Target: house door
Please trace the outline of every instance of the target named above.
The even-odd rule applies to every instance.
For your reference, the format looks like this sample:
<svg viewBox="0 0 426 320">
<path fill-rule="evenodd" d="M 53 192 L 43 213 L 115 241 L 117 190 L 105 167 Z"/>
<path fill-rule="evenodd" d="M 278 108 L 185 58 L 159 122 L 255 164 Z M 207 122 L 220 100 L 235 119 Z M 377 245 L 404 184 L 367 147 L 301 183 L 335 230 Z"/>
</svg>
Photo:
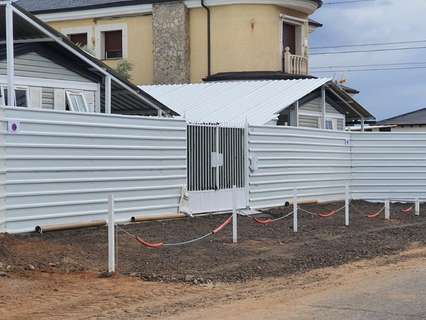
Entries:
<svg viewBox="0 0 426 320">
<path fill-rule="evenodd" d="M 237 208 L 246 208 L 245 175 L 245 142 L 244 128 L 227 127 L 216 125 L 194 125 L 190 124 L 187 130 L 187 184 L 189 195 L 189 206 L 193 214 L 208 212 L 223 211 L 232 209 L 232 200 L 233 186 L 236 186 L 236 190 Z"/>
<path fill-rule="evenodd" d="M 284 53 L 286 47 L 290 47 L 290 53 L 294 55 L 296 54 L 296 26 L 291 24 L 285 23 L 284 21 L 283 26 L 283 40 L 282 38 L 283 46 L 283 51 Z"/>
</svg>

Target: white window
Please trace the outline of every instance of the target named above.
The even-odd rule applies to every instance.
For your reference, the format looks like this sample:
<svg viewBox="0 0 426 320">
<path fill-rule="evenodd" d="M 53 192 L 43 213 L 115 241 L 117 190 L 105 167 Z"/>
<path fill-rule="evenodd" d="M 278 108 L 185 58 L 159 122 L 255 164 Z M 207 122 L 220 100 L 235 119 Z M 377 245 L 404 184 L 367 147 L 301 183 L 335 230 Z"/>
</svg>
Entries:
<svg viewBox="0 0 426 320">
<path fill-rule="evenodd" d="M 330 130 L 337 130 L 337 119 L 335 118 L 330 118 L 326 119 L 325 125 L 325 129 Z"/>
<path fill-rule="evenodd" d="M 77 112 L 89 112 L 89 108 L 86 100 L 83 93 L 79 92 L 75 92 L 67 91 L 66 94 L 67 100 L 67 104 L 70 111 Z"/>
<path fill-rule="evenodd" d="M 97 57 L 101 59 L 126 59 L 127 57 L 128 46 L 127 35 L 127 24 L 114 24 L 112 25 L 100 25 L 96 27 L 96 49 Z"/>
<path fill-rule="evenodd" d="M 16 106 L 19 107 L 28 107 L 29 97 L 29 92 L 28 88 L 24 87 L 15 87 Z M 8 93 L 7 86 L 5 85 L 1 85 L 0 88 L 0 105 L 6 106 L 9 105 L 8 98 Z"/>
</svg>

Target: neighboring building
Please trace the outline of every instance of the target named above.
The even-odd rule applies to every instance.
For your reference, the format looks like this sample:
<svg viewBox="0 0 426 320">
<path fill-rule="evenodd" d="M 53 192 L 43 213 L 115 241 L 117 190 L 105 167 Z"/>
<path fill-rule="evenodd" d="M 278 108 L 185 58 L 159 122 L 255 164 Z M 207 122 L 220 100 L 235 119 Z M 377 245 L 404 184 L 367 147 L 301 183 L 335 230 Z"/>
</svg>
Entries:
<svg viewBox="0 0 426 320">
<path fill-rule="evenodd" d="M 115 67 L 120 60 L 126 59 L 133 65 L 132 82 L 139 84 L 197 83 L 217 73 L 262 71 L 277 72 L 293 75 L 309 75 L 309 34 L 322 24 L 308 19 L 322 4 L 321 0 L 189 0 L 182 1 L 146 0 L 51 0 L 47 1 L 33 0 L 18 0 L 18 4 L 69 37 L 74 42 L 86 47 L 111 67 Z"/>
<path fill-rule="evenodd" d="M 80 49 L 64 36 L 36 18 L 12 4 L 13 15 L 13 50 L 12 57 L 14 72 L 13 81 L 9 81 L 7 70 L 7 46 L 6 35 L 9 27 L 0 29 L 0 105 L 8 105 L 41 109 L 66 110 L 78 112 L 98 112 L 146 115 L 177 115 L 175 113 L 131 83 L 120 77 L 107 66 Z M 0 24 L 6 26 L 6 3 L 0 3 Z M 9 101 L 8 87 L 15 88 L 15 97 L 16 103 Z"/>
<path fill-rule="evenodd" d="M 171 109 L 185 117 L 189 122 L 214 123 L 225 123 L 242 125 L 246 122 L 251 125 L 284 125 L 300 127 L 319 128 L 334 130 L 344 130 L 346 121 L 351 121 L 374 118 L 371 114 L 355 101 L 351 96 L 329 79 L 294 79 L 292 80 L 276 80 L 226 81 L 208 82 L 197 84 L 165 85 L 142 86 L 141 88 L 153 96 Z"/>
<path fill-rule="evenodd" d="M 426 107 L 418 110 L 403 114 L 387 119 L 377 122 L 376 126 L 366 127 L 364 131 L 396 132 L 426 132 Z"/>
</svg>

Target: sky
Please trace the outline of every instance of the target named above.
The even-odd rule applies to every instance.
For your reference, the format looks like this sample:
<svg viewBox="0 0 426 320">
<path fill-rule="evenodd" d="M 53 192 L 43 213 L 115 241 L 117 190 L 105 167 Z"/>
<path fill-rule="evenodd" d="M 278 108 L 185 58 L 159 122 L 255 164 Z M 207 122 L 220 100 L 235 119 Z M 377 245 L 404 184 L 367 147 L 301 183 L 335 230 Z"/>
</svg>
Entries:
<svg viewBox="0 0 426 320">
<path fill-rule="evenodd" d="M 425 40 L 423 43 L 333 49 L 337 51 L 422 46 L 426 48 L 426 0 L 372 0 L 338 5 L 325 5 L 311 17 L 325 25 L 311 34 L 310 47 L 390 42 Z M 311 55 L 310 60 L 311 73 L 317 76 L 326 77 L 332 77 L 338 80 L 343 78 L 347 80 L 345 84 L 362 92 L 355 98 L 379 120 L 403 113 L 426 107 L 426 69 L 382 71 L 350 72 L 338 72 L 316 73 L 314 68 L 319 67 L 376 64 L 410 62 L 424 62 L 422 66 L 426 68 L 426 49 L 413 50 L 361 53 L 326 55 Z M 324 3 L 346 1 L 350 0 L 324 0 Z M 410 67 L 417 67 L 420 65 L 412 65 Z M 318 49 L 310 53 L 321 51 Z"/>
</svg>

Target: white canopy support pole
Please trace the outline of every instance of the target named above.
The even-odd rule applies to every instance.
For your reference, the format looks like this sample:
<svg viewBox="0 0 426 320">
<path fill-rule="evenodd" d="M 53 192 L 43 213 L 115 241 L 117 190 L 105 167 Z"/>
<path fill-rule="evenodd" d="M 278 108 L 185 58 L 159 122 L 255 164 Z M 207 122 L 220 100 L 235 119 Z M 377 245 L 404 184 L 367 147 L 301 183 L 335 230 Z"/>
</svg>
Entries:
<svg viewBox="0 0 426 320">
<path fill-rule="evenodd" d="M 298 99 L 295 104 L 296 120 L 296 127 L 299 127 L 299 111 L 300 103 Z"/>
<path fill-rule="evenodd" d="M 7 104 L 11 106 L 16 106 L 15 87 L 15 79 L 14 56 L 14 43 L 13 20 L 13 8 L 11 2 L 7 2 L 6 5 L 6 42 L 7 64 L 7 74 L 8 102 Z"/>
<path fill-rule="evenodd" d="M 364 132 L 365 130 L 365 120 L 362 116 L 361 118 L 361 131 Z"/>
<path fill-rule="evenodd" d="M 325 86 L 322 86 L 321 89 L 321 97 L 322 117 L 323 119 L 322 124 L 322 128 L 325 129 L 326 127 L 326 93 Z"/>
<path fill-rule="evenodd" d="M 111 106 L 111 96 L 112 92 L 111 85 L 111 77 L 110 75 L 106 75 L 105 78 L 105 112 L 106 114 L 110 114 L 112 113 Z"/>
</svg>

